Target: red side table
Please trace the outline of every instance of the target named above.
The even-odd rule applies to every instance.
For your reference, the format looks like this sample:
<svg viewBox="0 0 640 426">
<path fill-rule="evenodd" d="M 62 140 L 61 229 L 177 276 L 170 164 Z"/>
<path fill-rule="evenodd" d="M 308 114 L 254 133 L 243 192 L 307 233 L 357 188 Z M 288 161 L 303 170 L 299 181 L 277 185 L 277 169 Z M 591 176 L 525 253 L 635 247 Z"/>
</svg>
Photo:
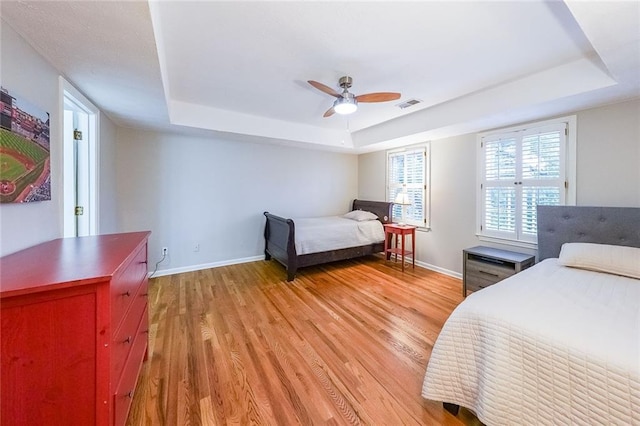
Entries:
<svg viewBox="0 0 640 426">
<path fill-rule="evenodd" d="M 395 260 L 398 261 L 398 255 L 401 255 L 402 265 L 402 271 L 404 272 L 405 257 L 408 255 L 412 255 L 412 266 L 415 270 L 415 250 L 415 234 L 416 226 L 408 225 L 402 225 L 395 223 L 384 225 L 385 235 L 385 249 L 386 259 L 390 260 L 392 254 L 395 254 Z M 411 235 L 411 251 L 405 250 L 406 236 Z M 392 239 L 395 234 L 395 246 L 391 247 Z M 401 238 L 401 247 L 398 249 L 398 239 Z"/>
</svg>

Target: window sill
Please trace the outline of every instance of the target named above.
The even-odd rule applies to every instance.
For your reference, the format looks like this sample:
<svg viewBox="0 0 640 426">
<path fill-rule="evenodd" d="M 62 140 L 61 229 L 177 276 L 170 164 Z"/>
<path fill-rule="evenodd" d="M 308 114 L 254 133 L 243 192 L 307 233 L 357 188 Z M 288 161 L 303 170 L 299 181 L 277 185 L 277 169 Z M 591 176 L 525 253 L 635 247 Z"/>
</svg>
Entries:
<svg viewBox="0 0 640 426">
<path fill-rule="evenodd" d="M 519 241 L 494 237 L 490 237 L 485 235 L 480 234 L 476 234 L 476 235 L 480 241 L 489 242 L 497 244 L 506 245 L 534 250 L 537 250 L 537 243 L 531 242 Z"/>
</svg>

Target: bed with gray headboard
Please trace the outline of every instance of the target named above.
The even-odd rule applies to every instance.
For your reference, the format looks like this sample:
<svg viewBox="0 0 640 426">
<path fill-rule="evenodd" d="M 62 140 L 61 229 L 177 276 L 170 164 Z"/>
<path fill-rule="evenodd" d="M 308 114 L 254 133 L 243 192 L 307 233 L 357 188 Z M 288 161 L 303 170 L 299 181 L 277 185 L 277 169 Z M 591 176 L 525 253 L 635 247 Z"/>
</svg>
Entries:
<svg viewBox="0 0 640 426">
<path fill-rule="evenodd" d="M 569 242 L 578 242 L 640 247 L 640 208 L 622 207 L 553 206 L 538 206 L 538 261 L 559 256 L 562 244 Z"/>
<path fill-rule="evenodd" d="M 640 424 L 640 208 L 556 206 L 539 206 L 537 212 L 538 234 L 538 264 L 483 290 L 471 294 L 459 305 L 446 322 L 433 348 L 423 383 L 422 396 L 427 399 L 442 402 L 446 409 L 455 413 L 460 405 L 470 409 L 486 424 Z"/>
</svg>

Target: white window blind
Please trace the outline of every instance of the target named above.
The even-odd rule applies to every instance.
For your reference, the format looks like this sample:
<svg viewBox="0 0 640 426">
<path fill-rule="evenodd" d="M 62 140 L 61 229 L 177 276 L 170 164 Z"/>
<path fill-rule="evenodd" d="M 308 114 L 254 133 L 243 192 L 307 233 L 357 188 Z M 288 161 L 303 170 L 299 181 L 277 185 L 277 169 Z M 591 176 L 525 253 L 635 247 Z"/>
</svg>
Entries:
<svg viewBox="0 0 640 426">
<path fill-rule="evenodd" d="M 480 147 L 480 168 L 481 172 L 480 195 L 480 235 L 523 242 L 537 242 L 537 224 L 536 209 L 537 205 L 565 205 L 567 179 L 565 170 L 567 123 L 561 122 L 542 127 L 535 127 L 503 133 L 492 134 L 481 138 Z"/>
<path fill-rule="evenodd" d="M 404 192 L 408 195 L 411 205 L 404 207 L 405 215 L 404 222 L 421 227 L 428 227 L 428 218 L 427 214 L 428 206 L 428 146 L 423 146 L 387 152 L 387 201 L 394 202 L 398 194 Z M 403 207 L 399 205 L 393 205 L 393 222 L 401 222 Z"/>
</svg>

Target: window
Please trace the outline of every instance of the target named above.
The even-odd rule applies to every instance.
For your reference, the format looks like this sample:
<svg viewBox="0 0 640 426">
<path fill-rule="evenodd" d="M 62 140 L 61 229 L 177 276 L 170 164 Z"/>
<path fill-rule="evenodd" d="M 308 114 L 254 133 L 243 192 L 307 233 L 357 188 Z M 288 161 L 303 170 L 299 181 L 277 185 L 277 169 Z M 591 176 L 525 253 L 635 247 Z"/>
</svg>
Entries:
<svg viewBox="0 0 640 426">
<path fill-rule="evenodd" d="M 479 135 L 479 160 L 480 180 L 478 201 L 479 209 L 479 228 L 478 233 L 482 239 L 494 238 L 530 245 L 537 243 L 537 205 L 560 205 L 575 203 L 575 190 L 569 191 L 569 186 L 573 187 L 573 179 L 568 171 L 568 155 L 575 152 L 575 148 L 569 149 L 568 136 L 571 124 L 575 127 L 575 116 L 568 120 L 559 120 L 542 123 L 519 129 L 508 129 L 488 134 Z"/>
<path fill-rule="evenodd" d="M 429 159 L 428 144 L 423 146 L 391 151 L 387 152 L 387 201 L 394 202 L 400 193 L 406 193 L 411 204 L 404 207 L 404 220 L 403 218 L 403 205 L 393 205 L 393 220 L 397 222 L 402 221 L 406 223 L 422 227 L 429 227 L 428 207 L 429 193 L 428 170 Z"/>
</svg>

